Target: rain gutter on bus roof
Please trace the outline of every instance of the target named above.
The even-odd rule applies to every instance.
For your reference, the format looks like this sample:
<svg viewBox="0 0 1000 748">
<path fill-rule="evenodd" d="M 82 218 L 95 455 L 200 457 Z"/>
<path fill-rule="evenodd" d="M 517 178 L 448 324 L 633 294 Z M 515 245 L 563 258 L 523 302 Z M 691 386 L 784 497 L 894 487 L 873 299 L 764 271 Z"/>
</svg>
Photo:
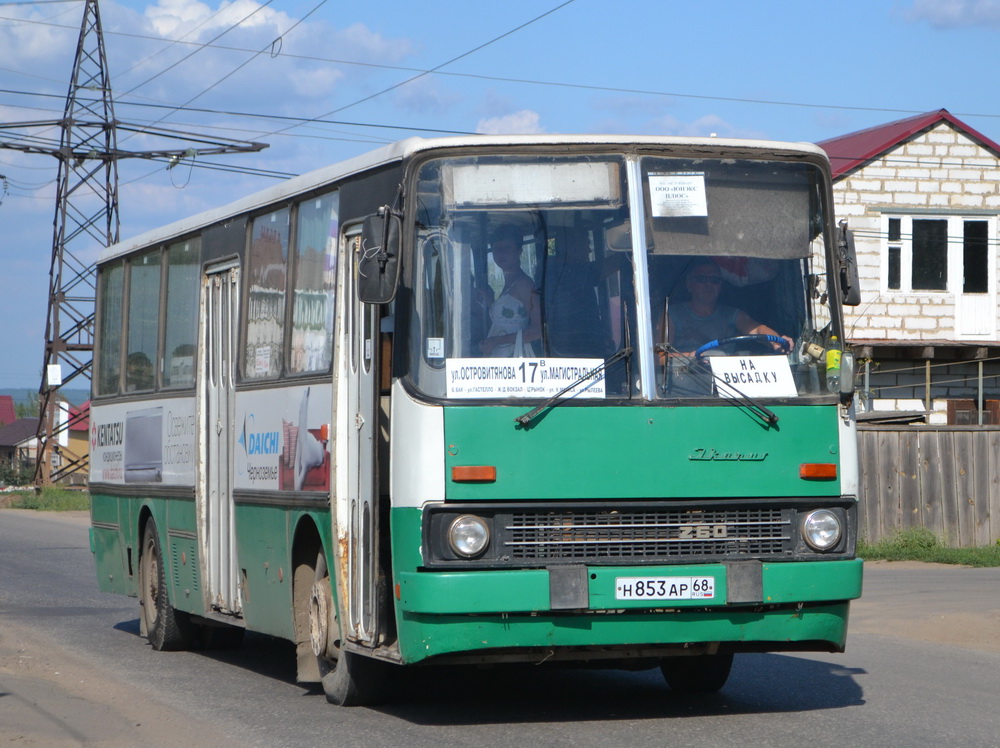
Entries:
<svg viewBox="0 0 1000 748">
<path fill-rule="evenodd" d="M 227 204 L 142 233 L 104 249 L 98 262 L 105 262 L 163 239 L 188 234 L 229 217 L 268 206 L 284 198 L 304 193 L 328 183 L 427 151 L 453 149 L 472 145 L 501 147 L 520 146 L 634 146 L 641 147 L 662 146 L 702 151 L 705 157 L 721 154 L 724 149 L 743 151 L 746 155 L 811 156 L 820 161 L 830 163 L 826 152 L 814 144 L 759 140 L 739 140 L 722 138 L 593 135 L 470 135 L 428 139 L 415 137 L 396 142 L 375 150 L 295 177 Z"/>
</svg>

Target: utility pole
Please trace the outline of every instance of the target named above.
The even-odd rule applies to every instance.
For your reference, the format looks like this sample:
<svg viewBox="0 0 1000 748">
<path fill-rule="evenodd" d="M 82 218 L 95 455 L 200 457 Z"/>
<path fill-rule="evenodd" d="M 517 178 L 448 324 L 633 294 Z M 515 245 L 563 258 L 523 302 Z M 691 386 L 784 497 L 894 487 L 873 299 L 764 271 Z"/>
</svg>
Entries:
<svg viewBox="0 0 1000 748">
<path fill-rule="evenodd" d="M 28 135 L 9 141 L 0 140 L 0 148 L 54 156 L 58 161 L 57 187 L 49 281 L 48 303 L 36 459 L 35 485 L 46 485 L 89 467 L 88 453 L 76 454 L 67 446 L 70 427 L 89 419 L 89 413 L 81 410 L 71 419 L 60 416 L 59 390 L 72 383 L 89 385 L 92 366 L 96 291 L 96 267 L 82 259 L 79 252 L 92 249 L 95 242 L 104 248 L 119 241 L 118 160 L 125 158 L 165 160 L 174 165 L 181 159 L 201 155 L 261 151 L 267 144 L 237 141 L 223 142 L 188 133 L 122 123 L 116 120 L 97 0 L 85 0 L 84 13 L 62 120 L 0 124 L 0 130 L 61 131 L 58 147 L 42 136 Z M 187 141 L 187 148 L 143 151 L 119 151 L 116 141 L 119 129 Z"/>
</svg>

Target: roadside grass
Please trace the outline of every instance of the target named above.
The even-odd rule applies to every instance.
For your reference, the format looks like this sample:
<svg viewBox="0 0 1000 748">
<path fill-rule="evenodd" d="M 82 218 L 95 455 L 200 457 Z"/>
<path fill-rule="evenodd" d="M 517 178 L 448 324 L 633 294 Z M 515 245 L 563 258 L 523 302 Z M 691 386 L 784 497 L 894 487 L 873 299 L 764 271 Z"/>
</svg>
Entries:
<svg viewBox="0 0 1000 748">
<path fill-rule="evenodd" d="M 906 560 L 983 567 L 1000 567 L 1000 539 L 995 545 L 966 548 L 950 548 L 943 544 L 940 538 L 927 528 L 918 527 L 897 531 L 892 537 L 871 543 L 863 539 L 858 541 L 857 556 L 869 560 L 902 561 Z"/>
<path fill-rule="evenodd" d="M 46 487 L 36 494 L 35 489 L 29 489 L 0 494 L 3 500 L 0 505 L 12 508 L 37 510 L 42 511 L 67 511 L 88 510 L 90 505 L 89 494 L 83 491 L 68 490 L 52 487 Z"/>
</svg>

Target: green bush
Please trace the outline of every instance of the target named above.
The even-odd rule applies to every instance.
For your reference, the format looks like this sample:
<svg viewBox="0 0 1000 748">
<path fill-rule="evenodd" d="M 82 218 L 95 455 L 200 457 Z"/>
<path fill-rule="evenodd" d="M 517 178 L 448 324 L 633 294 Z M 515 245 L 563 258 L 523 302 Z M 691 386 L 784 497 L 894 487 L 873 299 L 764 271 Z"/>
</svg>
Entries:
<svg viewBox="0 0 1000 748">
<path fill-rule="evenodd" d="M 28 486 L 32 484 L 34 480 L 34 466 L 22 465 L 3 461 L 5 462 L 0 462 L 0 485 L 13 486 Z"/>
<path fill-rule="evenodd" d="M 37 492 L 33 489 L 22 492 L 14 492 L 9 506 L 13 508 L 28 509 L 43 511 L 74 511 L 89 510 L 90 502 L 88 492 L 68 490 L 54 487 L 46 487 Z"/>
<path fill-rule="evenodd" d="M 857 552 L 858 556 L 867 560 L 916 561 L 986 567 L 1000 566 L 1000 541 L 994 545 L 968 548 L 951 548 L 942 543 L 940 538 L 924 526 L 895 531 L 892 537 L 873 543 L 868 542 L 864 539 L 859 540 Z"/>
</svg>

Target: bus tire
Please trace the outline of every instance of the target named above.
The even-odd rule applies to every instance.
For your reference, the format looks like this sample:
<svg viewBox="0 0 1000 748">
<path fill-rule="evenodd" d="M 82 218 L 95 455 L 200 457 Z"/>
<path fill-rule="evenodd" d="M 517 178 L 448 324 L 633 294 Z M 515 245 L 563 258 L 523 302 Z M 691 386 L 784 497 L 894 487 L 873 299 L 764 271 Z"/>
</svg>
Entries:
<svg viewBox="0 0 1000 748">
<path fill-rule="evenodd" d="M 193 627 L 187 614 L 175 610 L 170 604 L 167 589 L 163 558 L 154 520 L 150 519 L 145 526 L 140 561 L 140 585 L 141 631 L 154 649 L 161 651 L 181 650 L 190 648 Z"/>
<path fill-rule="evenodd" d="M 386 670 L 388 666 L 374 659 L 342 650 L 335 663 L 330 663 L 330 669 L 323 675 L 322 684 L 328 702 L 340 706 L 366 706 L 382 703 L 386 697 Z"/>
<path fill-rule="evenodd" d="M 660 669 L 671 690 L 680 694 L 704 694 L 717 692 L 724 687 L 730 674 L 733 661 L 733 653 L 720 653 L 712 655 L 682 656 L 664 658 L 660 664 Z"/>
<path fill-rule="evenodd" d="M 316 655 L 322 686 L 328 702 L 340 706 L 362 706 L 380 703 L 387 697 L 386 665 L 376 660 L 343 650 L 338 616 L 332 589 L 332 582 L 327 567 L 324 554 L 320 552 L 315 567 L 314 582 L 309 603 L 309 623 L 311 646 Z"/>
</svg>

